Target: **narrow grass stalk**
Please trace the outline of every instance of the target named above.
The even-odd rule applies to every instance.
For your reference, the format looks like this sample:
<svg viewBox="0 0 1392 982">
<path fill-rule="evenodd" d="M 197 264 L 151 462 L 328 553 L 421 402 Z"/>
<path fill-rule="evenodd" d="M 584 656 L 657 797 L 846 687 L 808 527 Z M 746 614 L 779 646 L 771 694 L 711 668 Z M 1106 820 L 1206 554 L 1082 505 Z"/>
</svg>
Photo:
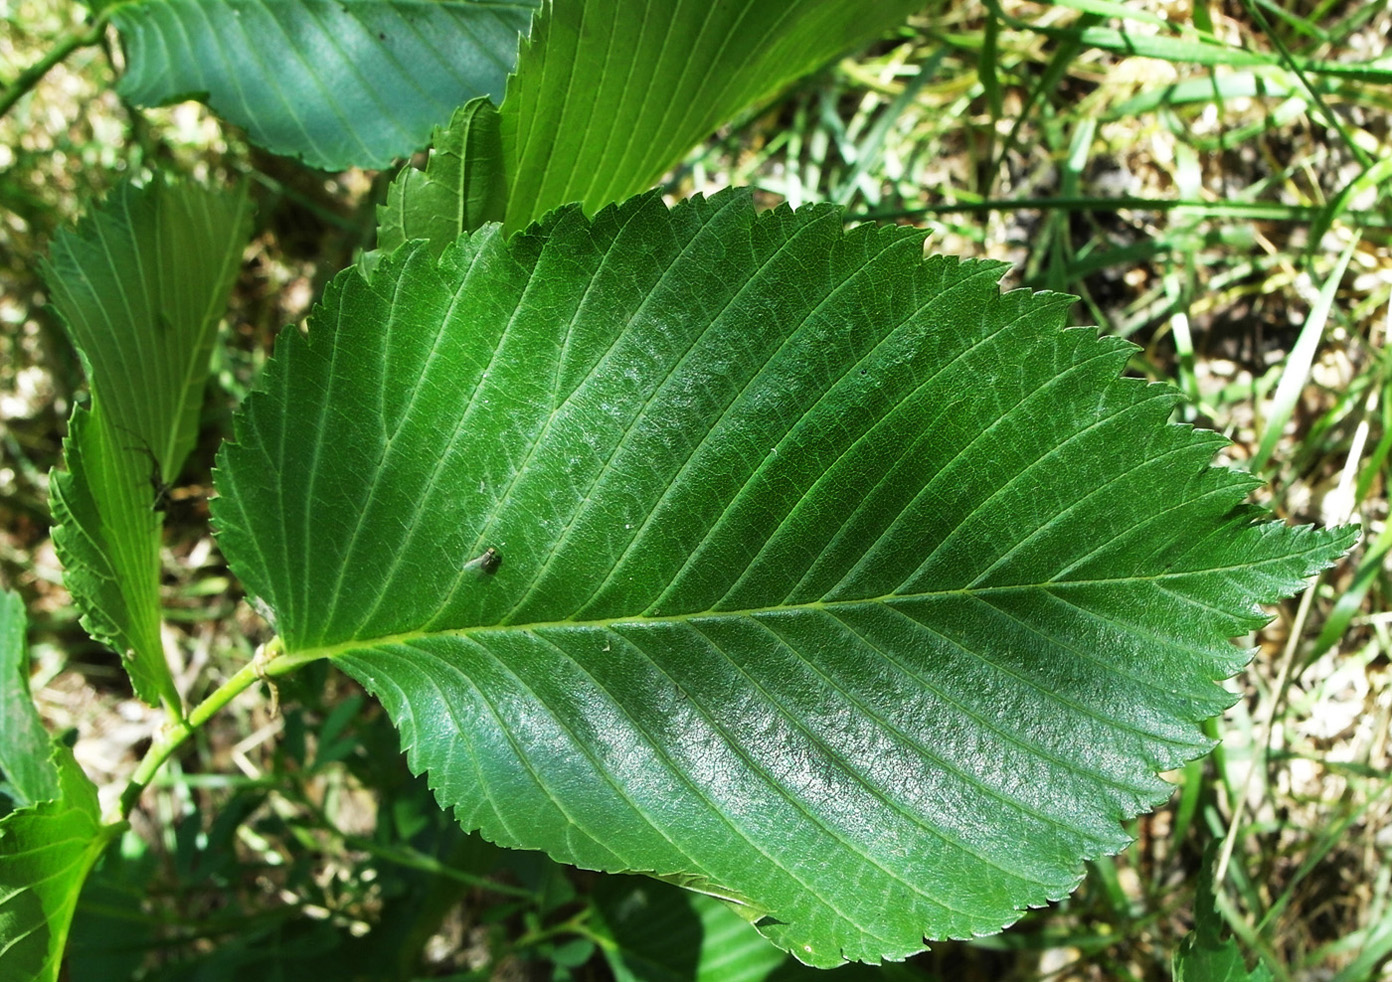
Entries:
<svg viewBox="0 0 1392 982">
<path fill-rule="evenodd" d="M 1166 212 L 1190 208 L 1205 219 L 1237 219 L 1283 221 L 1308 223 L 1318 221 L 1326 211 L 1324 207 L 1288 205 L 1270 202 L 1224 202 L 1183 199 L 1165 199 L 1134 196 L 1108 197 L 983 199 L 972 201 L 960 201 L 902 209 L 883 209 L 847 215 L 847 222 L 882 221 L 954 213 L 984 213 L 998 211 L 1045 210 L 1096 212 L 1113 212 L 1133 210 Z M 1342 216 L 1351 225 L 1362 228 L 1392 228 L 1392 219 L 1374 212 L 1347 212 Z"/>
</svg>

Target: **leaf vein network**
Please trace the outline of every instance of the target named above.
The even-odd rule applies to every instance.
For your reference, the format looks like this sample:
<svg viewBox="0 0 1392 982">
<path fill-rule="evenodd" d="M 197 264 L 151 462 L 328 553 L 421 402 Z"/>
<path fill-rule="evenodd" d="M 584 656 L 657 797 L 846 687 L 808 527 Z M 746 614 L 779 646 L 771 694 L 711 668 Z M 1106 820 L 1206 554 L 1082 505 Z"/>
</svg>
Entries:
<svg viewBox="0 0 1392 982">
<path fill-rule="evenodd" d="M 751 773 L 759 776 L 775 797 L 783 799 L 794 810 L 802 814 L 810 824 L 821 830 L 830 838 L 861 858 L 933 905 L 960 914 L 966 914 L 927 894 L 888 869 L 843 837 L 812 812 L 747 751 L 744 745 L 730 734 L 703 705 L 688 693 L 689 700 L 713 731 L 721 736 L 726 747 L 743 761 Z M 856 924 L 861 930 L 866 929 L 835 903 L 817 891 L 805 877 L 761 847 L 737 828 L 741 837 L 818 900 L 847 922 Z M 646 651 L 635 639 L 620 635 L 646 658 L 656 671 L 665 676 L 674 687 L 681 688 L 659 661 Z M 706 642 L 738 671 L 726 653 L 706 635 L 701 633 Z M 879 940 L 886 941 L 892 940 L 877 934 L 871 934 Z M 774 704 L 782 715 L 782 708 Z"/>
<path fill-rule="evenodd" d="M 816 227 L 809 225 L 783 241 L 751 273 L 745 283 L 728 297 L 721 309 L 714 313 L 678 358 L 671 365 L 661 380 L 652 387 L 651 394 L 636 414 L 619 442 L 624 445 L 634 432 L 637 423 L 645 418 L 648 409 L 672 378 L 687 362 L 699 345 L 717 326 L 725 315 L 767 270 L 769 266 L 783 255 L 801 235 Z M 672 491 L 680 482 L 680 478 L 713 430 L 713 426 L 708 428 L 702 438 L 690 447 L 676 474 L 650 508 L 622 551 L 612 564 L 606 576 L 577 609 L 582 611 L 607 587 L 634 547 L 643 537 Z M 784 349 L 791 339 L 791 335 L 783 338 L 735 396 L 726 406 L 721 418 L 755 380 L 769 361 Z M 742 202 L 732 196 L 726 208 Z"/>
<path fill-rule="evenodd" d="M 623 435 L 614 445 L 577 504 L 572 510 L 565 526 L 555 538 L 533 578 L 532 587 L 516 601 L 502 620 L 523 607 L 533 594 L 557 555 L 567 543 L 575 523 L 582 515 L 585 503 L 589 501 L 594 491 L 611 471 L 613 462 L 626 445 L 625 441 L 638 421 L 642 419 L 644 411 L 656 397 L 662 386 L 658 384 L 654 389 L 653 394 L 633 416 Z M 660 288 L 680 265 L 681 260 L 704 239 L 702 234 L 692 238 L 669 263 L 654 287 L 630 319 L 634 319 L 647 309 L 647 305 L 659 292 Z M 583 386 L 584 381 L 593 378 L 616 348 L 627 338 L 624 331 L 615 331 L 606 350 L 594 360 L 594 366 L 578 384 L 576 389 L 566 394 L 565 404 L 569 402 Z M 599 267 L 591 277 L 577 309 L 578 318 L 599 275 L 615 252 L 612 246 L 606 250 Z M 553 404 L 556 408 L 548 420 L 547 427 L 528 449 L 528 461 L 540 446 L 549 430 L 550 423 L 560 412 L 558 383 L 553 389 Z M 525 470 L 525 462 L 514 475 L 508 491 L 499 502 L 487 524 L 490 528 L 503 502 Z M 575 325 L 573 319 L 567 327 L 566 342 L 568 346 Z M 702 233 L 709 231 L 715 216 L 703 226 Z M 687 349 L 688 353 L 700 341 L 698 336 Z M 675 365 L 664 378 L 664 382 L 676 369 Z M 476 548 L 482 545 L 482 535 L 476 544 Z M 599 590 L 598 586 L 591 594 L 590 600 Z M 558 363 L 556 379 L 559 379 L 560 367 Z M 731 205 L 722 206 L 722 212 Z M 639 212 L 631 221 L 638 219 Z M 701 337 L 706 336 L 703 330 Z"/>
<path fill-rule="evenodd" d="M 392 596 L 397 575 L 410 553 L 409 545 L 418 533 L 427 505 L 454 448 L 470 407 L 479 392 L 485 372 L 470 397 L 470 402 L 456 418 L 443 452 L 436 454 L 425 486 L 416 507 L 411 510 L 402 530 L 402 543 L 395 551 L 387 567 L 385 579 L 370 607 L 365 605 L 353 633 L 370 623 L 388 597 Z M 435 380 L 431 368 L 437 361 L 444 338 L 463 290 L 455 292 L 443 315 L 437 321 L 429 351 L 400 416 L 401 423 L 382 448 L 377 475 L 385 473 L 385 460 L 392 455 L 400 429 L 410 417 L 419 397 Z M 364 528 L 366 516 L 384 481 L 373 480 L 344 554 L 326 622 L 331 624 L 343 594 L 342 585 L 351 563 L 353 551 Z M 407 279 L 403 276 L 396 283 L 387 323 L 382 334 L 384 349 L 389 348 L 399 307 L 396 300 Z M 388 361 L 380 375 L 385 390 Z"/>
<path fill-rule="evenodd" d="M 1002 742 L 1013 744 L 1020 749 L 1069 771 L 1075 772 L 1080 769 L 1077 764 L 1060 756 L 1052 749 L 1002 728 L 994 721 L 932 682 L 922 673 L 890 655 L 884 648 L 868 638 L 853 624 L 833 611 L 827 612 L 886 663 L 902 674 L 912 679 L 939 698 L 999 737 Z M 1069 831 L 1081 833 L 1080 829 L 1018 800 L 1013 800 L 958 768 L 901 729 L 886 723 L 887 728 L 892 729 L 924 754 L 939 762 L 944 769 L 956 774 L 965 781 L 976 786 L 987 795 L 1019 809 L 1041 821 Z M 1104 785 L 1133 794 L 1146 790 L 1094 771 L 1088 771 L 1088 777 Z M 812 670 L 822 674 L 810 659 L 804 659 Z M 869 713 L 873 712 L 856 700 Z"/>
</svg>

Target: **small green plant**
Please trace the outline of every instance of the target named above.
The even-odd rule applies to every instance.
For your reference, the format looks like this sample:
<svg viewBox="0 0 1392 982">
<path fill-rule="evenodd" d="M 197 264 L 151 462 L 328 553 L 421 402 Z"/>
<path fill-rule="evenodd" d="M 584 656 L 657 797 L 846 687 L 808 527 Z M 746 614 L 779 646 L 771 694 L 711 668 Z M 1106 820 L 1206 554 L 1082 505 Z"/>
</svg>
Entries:
<svg viewBox="0 0 1392 982">
<path fill-rule="evenodd" d="M 1069 296 L 999 289 L 1002 264 L 923 255 L 922 231 L 845 223 L 832 205 L 759 211 L 739 188 L 668 205 L 649 187 L 714 127 L 835 53 L 896 23 L 909 4 L 675 5 L 669 19 L 644 18 L 631 0 L 547 4 L 530 27 L 498 107 L 486 98 L 506 72 L 457 73 L 440 106 L 414 100 L 422 77 L 396 46 L 493 26 L 478 50 L 495 55 L 516 41 L 527 7 L 474 3 L 181 4 L 162 1 L 104 8 L 128 46 L 127 96 L 153 102 L 195 89 L 230 108 L 231 80 L 259 79 L 263 94 L 236 109 L 253 138 L 319 166 L 382 165 L 434 132 L 429 166 L 401 170 L 379 214 L 378 248 L 334 277 L 304 332 L 287 329 L 218 455 L 212 514 L 221 551 L 275 636 L 206 699 L 186 709 L 160 645 L 159 548 L 165 483 L 192 450 L 213 336 L 250 223 L 246 194 L 169 181 L 124 188 L 54 245 L 46 270 L 54 301 L 89 377 L 90 405 L 76 410 L 51 492 L 56 544 L 87 631 L 119 652 L 137 694 L 169 719 L 108 814 L 65 744 L 51 745 L 28 698 L 22 609 L 10 594 L 0 609 L 4 772 L 15 809 L 0 820 L 0 978 L 56 979 L 82 882 L 163 765 L 237 695 L 265 682 L 273 693 L 325 662 L 353 677 L 384 706 L 412 768 L 458 824 L 401 819 L 603 873 L 644 875 L 693 892 L 607 886 L 577 915 L 546 872 L 515 870 L 533 919 L 513 950 L 544 956 L 560 979 L 603 949 L 620 977 L 655 977 L 643 930 L 670 913 L 714 936 L 753 923 L 729 943 L 749 971 L 768 974 L 788 952 L 811 967 L 905 959 L 933 940 L 991 934 L 1077 886 L 1083 861 L 1125 848 L 1123 822 L 1164 802 L 1171 789 L 1158 775 L 1210 749 L 1202 724 L 1232 702 L 1221 686 L 1249 657 L 1229 642 L 1354 544 L 1356 529 L 1287 528 L 1245 502 L 1258 480 L 1211 463 L 1223 437 L 1171 421 L 1178 390 L 1122 376 L 1133 346 L 1066 323 Z M 199 45 L 222 31 L 245 32 L 244 58 L 282 28 L 257 20 L 268 10 L 340 44 L 284 73 L 220 61 Z M 663 971 L 696 978 L 713 953 L 696 941 Z M 385 90 L 359 91 L 342 80 L 376 59 Z M 481 883 L 488 864 L 459 860 L 466 883 Z M 409 957 L 378 977 L 410 977 Z"/>
</svg>

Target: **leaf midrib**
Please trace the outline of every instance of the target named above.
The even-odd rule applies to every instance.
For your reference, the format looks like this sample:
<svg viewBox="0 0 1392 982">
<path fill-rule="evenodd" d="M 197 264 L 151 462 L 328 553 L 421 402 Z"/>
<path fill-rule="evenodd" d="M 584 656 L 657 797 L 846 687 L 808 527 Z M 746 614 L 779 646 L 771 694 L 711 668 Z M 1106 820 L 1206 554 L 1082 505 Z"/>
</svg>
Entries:
<svg viewBox="0 0 1392 982">
<path fill-rule="evenodd" d="M 1289 561 L 1290 554 L 1265 560 L 1191 570 L 1169 570 L 1153 574 L 1093 578 L 1082 580 L 1046 580 L 1037 582 L 929 591 L 907 594 L 893 593 L 839 600 L 821 600 L 802 603 L 726 610 L 709 610 L 656 615 L 635 614 L 605 618 L 536 621 L 408 631 L 299 649 L 287 649 L 283 659 L 293 659 L 296 665 L 323 658 L 329 658 L 366 648 L 408 643 L 412 641 L 444 636 L 467 636 L 496 633 L 519 633 L 556 628 L 588 628 L 601 629 L 623 625 L 643 625 L 744 617 L 802 611 L 831 611 L 875 604 L 891 605 L 897 602 L 934 598 L 958 597 L 966 599 L 1021 591 L 1138 583 L 1158 583 L 1200 575 L 1213 575 L 1236 570 L 1250 571 L 1265 565 L 1279 565 Z M 1318 549 L 1300 550 L 1302 555 Z"/>
<path fill-rule="evenodd" d="M 924 754 L 937 760 L 940 764 L 968 781 L 984 793 L 1000 798 L 1000 792 L 987 786 L 982 785 L 971 776 L 941 758 L 920 741 L 904 733 L 898 725 L 880 716 L 864 704 L 860 698 L 822 673 L 818 672 L 827 682 L 835 688 L 848 703 L 855 705 L 878 720 L 880 724 L 891 730 L 911 743 Z M 895 807 L 901 814 L 926 832 L 941 838 L 956 848 L 966 850 L 978 859 L 988 863 L 1007 875 L 1033 883 L 1048 890 L 1051 884 L 1024 870 L 1000 865 L 974 849 L 967 843 L 951 835 L 934 824 L 924 824 L 910 813 L 905 811 L 900 807 Z M 839 761 L 847 773 L 874 794 L 880 794 L 879 790 L 866 780 L 860 769 L 845 759 L 838 753 L 825 746 L 817 735 L 805 729 L 795 713 L 791 712 L 777 697 L 767 691 L 757 682 L 751 680 L 751 684 L 763 691 L 767 699 L 790 724 L 803 731 L 806 737 L 821 746 Z M 927 895 L 913 887 L 913 884 L 901 877 L 895 875 L 883 867 L 877 858 L 861 849 L 854 849 L 862 860 L 877 866 L 928 901 L 960 915 L 966 911 L 945 903 L 939 898 Z M 992 726 L 991 728 L 997 735 L 1019 746 L 1027 752 L 1040 755 L 1054 763 L 1067 767 L 1070 763 L 1044 748 L 1036 745 L 1021 743 L 1018 739 Z M 1046 823 L 1084 835 L 1082 828 L 1070 825 L 1059 818 L 1032 808 L 1025 808 L 1030 815 Z M 1146 789 L 1129 785 L 1094 773 L 1093 777 L 1105 785 L 1143 797 Z M 540 774 L 533 772 L 532 778 L 548 797 L 564 812 L 561 801 L 547 789 L 547 785 Z M 377 643 L 384 644 L 408 642 L 414 638 L 412 634 L 394 636 L 393 640 L 381 639 Z M 845 601 L 804 605 L 801 607 L 845 607 L 851 603 Z M 590 622 L 594 626 L 605 624 L 633 623 L 633 619 L 615 618 L 600 622 Z M 462 631 L 437 632 L 436 636 L 448 634 L 467 636 L 481 632 L 464 630 Z M 938 692 L 963 710 L 978 718 L 976 713 L 945 694 Z M 723 732 L 723 727 L 711 717 L 703 711 L 703 715 L 711 726 Z M 673 773 L 679 776 L 685 775 L 684 769 L 669 760 Z M 809 813 L 809 818 L 826 829 L 831 834 L 835 835 L 835 829 L 826 826 Z M 739 752 L 739 741 L 731 738 L 726 734 L 730 746 Z M 500 630 L 518 630 L 519 628 L 492 627 L 485 630 L 491 633 Z M 649 740 L 654 749 L 661 753 L 661 742 L 657 740 Z M 706 799 L 708 803 L 717 814 L 724 814 L 712 800 Z M 746 763 L 762 773 L 762 768 L 755 762 L 746 758 Z M 796 874 L 783 864 L 775 861 L 778 866 L 791 876 Z M 736 612 L 723 612 L 715 617 L 742 616 Z M 649 621 L 668 620 L 679 620 L 679 617 L 648 618 Z M 673 846 L 692 858 L 688 853 L 663 833 Z M 604 769 L 598 761 L 591 759 L 598 772 L 603 773 Z M 571 734 L 577 746 L 583 748 L 583 741 Z M 628 862 L 628 869 L 639 869 L 639 867 L 619 857 L 621 862 Z M 622 786 L 613 785 L 615 790 L 626 798 Z M 526 759 L 526 754 L 518 748 L 514 748 L 517 752 L 520 759 Z M 891 657 L 891 662 L 904 671 L 904 666 Z M 631 805 L 641 813 L 642 809 L 638 803 L 630 801 Z M 666 672 L 648 656 L 649 660 L 660 671 Z M 789 803 L 796 807 L 801 807 L 795 800 L 789 798 Z M 758 843 L 747 839 L 752 847 L 759 848 Z M 730 661 L 737 671 L 743 672 L 733 660 Z M 476 688 L 475 690 L 491 705 L 484 694 Z M 553 642 L 542 639 L 545 644 L 555 647 Z M 360 651 L 361 645 L 346 646 Z M 438 652 L 426 657 L 441 658 Z M 777 788 L 777 782 L 770 779 L 771 786 Z M 572 622 L 554 622 L 559 626 Z M 971 591 L 949 591 L 955 593 L 967 593 Z M 563 656 L 570 657 L 563 651 L 557 649 Z M 839 916 L 846 916 L 844 911 L 838 911 Z M 538 702 L 545 702 L 533 693 Z M 1156 738 L 1156 735 L 1147 733 L 1147 737 Z M 654 824 L 658 831 L 662 831 L 660 825 Z M 465 732 L 466 728 L 460 726 L 460 733 Z M 710 620 L 710 615 L 699 619 Z M 482 645 L 485 651 L 489 650 L 486 645 Z M 458 671 L 457 666 L 451 666 L 454 670 Z M 680 684 L 673 678 L 673 684 Z M 426 636 L 416 633 L 416 637 Z M 1131 729 L 1124 724 L 1120 724 L 1125 728 Z M 477 639 L 471 638 L 477 645 Z M 1075 707 L 1086 711 L 1084 707 Z M 1180 741 L 1166 741 L 1175 742 L 1179 745 Z M 593 835 L 587 832 L 593 840 Z M 559 725 L 565 726 L 558 720 Z M 734 825 L 730 826 L 738 831 Z"/>
</svg>

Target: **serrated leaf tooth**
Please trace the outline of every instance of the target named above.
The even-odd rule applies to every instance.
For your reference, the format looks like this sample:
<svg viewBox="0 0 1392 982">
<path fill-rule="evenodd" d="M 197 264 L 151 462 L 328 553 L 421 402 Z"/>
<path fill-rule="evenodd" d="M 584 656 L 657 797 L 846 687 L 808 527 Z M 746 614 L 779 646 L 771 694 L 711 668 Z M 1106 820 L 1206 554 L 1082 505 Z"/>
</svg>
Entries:
<svg viewBox="0 0 1392 982">
<path fill-rule="evenodd" d="M 589 868 L 694 875 L 769 912 L 758 929 L 813 963 L 909 956 L 924 938 L 988 934 L 1076 886 L 1084 859 L 1124 848 L 1122 820 L 1164 801 L 1171 789 L 1156 775 L 1209 749 L 1200 725 L 1232 699 L 1218 684 L 1247 657 L 1227 640 L 1256 622 L 1256 603 L 1273 601 L 1349 545 L 1352 535 L 1253 523 L 1249 477 L 1208 466 L 1221 438 L 1167 422 L 1175 392 L 1120 378 L 1130 347 L 1065 325 L 1066 297 L 999 292 L 1000 264 L 922 258 L 917 230 L 844 229 L 826 208 L 756 214 L 745 195 L 728 192 L 668 209 L 652 194 L 586 217 L 569 206 L 510 239 L 485 229 L 428 264 L 416 253 L 385 258 L 370 281 L 345 273 L 312 318 L 310 340 L 279 348 L 224 460 L 228 521 L 221 545 L 237 573 L 276 610 L 288 651 L 329 656 L 377 693 L 442 804 L 491 840 Z M 467 576 L 466 565 L 497 543 L 508 559 L 494 576 Z"/>
</svg>

